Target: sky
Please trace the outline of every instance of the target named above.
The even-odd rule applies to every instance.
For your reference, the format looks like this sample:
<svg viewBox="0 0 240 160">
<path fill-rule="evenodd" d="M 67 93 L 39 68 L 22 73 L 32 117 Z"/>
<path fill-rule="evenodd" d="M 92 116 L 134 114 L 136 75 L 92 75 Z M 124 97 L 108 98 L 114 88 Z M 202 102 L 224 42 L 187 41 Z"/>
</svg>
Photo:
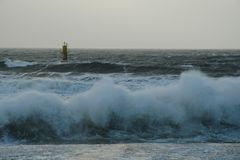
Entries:
<svg viewBox="0 0 240 160">
<path fill-rule="evenodd" d="M 59 48 L 64 40 L 69 43 L 70 48 L 115 48 L 176 49 L 240 49 L 240 0 L 0 0 L 0 48 Z"/>
</svg>

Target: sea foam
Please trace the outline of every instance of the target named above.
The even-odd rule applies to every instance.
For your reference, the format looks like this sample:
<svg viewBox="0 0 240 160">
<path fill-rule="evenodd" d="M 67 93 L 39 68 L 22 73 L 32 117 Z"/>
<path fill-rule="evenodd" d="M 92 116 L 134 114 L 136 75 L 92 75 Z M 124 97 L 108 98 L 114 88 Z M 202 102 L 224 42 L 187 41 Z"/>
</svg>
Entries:
<svg viewBox="0 0 240 160">
<path fill-rule="evenodd" d="M 37 140 L 39 138 L 44 140 L 65 138 L 72 139 L 90 135 L 99 135 L 103 137 L 112 137 L 114 132 L 124 133 L 146 138 L 165 138 L 192 137 L 202 135 L 207 135 L 218 140 L 217 134 L 224 134 L 231 130 L 236 130 L 239 134 L 240 126 L 240 97 L 240 77 L 234 77 L 212 78 L 196 71 L 184 72 L 177 81 L 168 85 L 148 87 L 133 91 L 123 86 L 115 84 L 111 78 L 105 78 L 95 83 L 89 90 L 76 94 L 72 95 L 65 99 L 56 94 L 36 91 L 33 90 L 0 99 L 0 135 L 8 135 L 17 139 Z M 240 141 L 240 137 L 233 137 L 236 139 Z"/>
<path fill-rule="evenodd" d="M 19 60 L 14 60 L 7 58 L 5 58 L 4 61 L 5 65 L 10 68 L 17 67 L 24 67 L 33 65 L 37 64 L 34 62 L 30 62 Z"/>
</svg>

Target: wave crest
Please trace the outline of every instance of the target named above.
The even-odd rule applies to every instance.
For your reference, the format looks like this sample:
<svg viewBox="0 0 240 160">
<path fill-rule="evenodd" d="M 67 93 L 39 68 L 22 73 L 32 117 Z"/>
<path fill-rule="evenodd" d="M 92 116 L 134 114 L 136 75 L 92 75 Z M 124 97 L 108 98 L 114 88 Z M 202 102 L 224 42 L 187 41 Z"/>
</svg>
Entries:
<svg viewBox="0 0 240 160">
<path fill-rule="evenodd" d="M 4 63 L 7 67 L 11 68 L 18 67 L 24 67 L 33 65 L 37 64 L 34 62 L 30 62 L 18 60 L 12 60 L 8 58 L 6 58 L 4 59 Z"/>
<path fill-rule="evenodd" d="M 80 93 L 66 99 L 53 94 L 42 93 L 33 91 L 22 93 L 16 96 L 3 99 L 0 100 L 0 135 L 8 135 L 17 139 L 26 139 L 32 141 L 55 139 L 81 139 L 84 137 L 96 136 L 97 135 L 103 138 L 121 139 L 128 139 L 132 136 L 148 139 L 191 137 L 202 135 L 206 136 L 210 139 L 220 140 L 221 135 L 226 138 L 231 129 L 240 134 L 240 101 L 239 97 L 240 93 L 240 77 L 233 78 L 229 77 L 221 78 L 211 78 L 199 72 L 187 72 L 182 74 L 179 80 L 175 83 L 164 86 L 154 87 L 150 87 L 136 91 L 132 91 L 124 87 L 114 84 L 110 78 L 106 78 L 97 83 L 90 89 L 84 93 Z M 240 141 L 240 137 L 234 136 L 235 140 Z"/>
</svg>

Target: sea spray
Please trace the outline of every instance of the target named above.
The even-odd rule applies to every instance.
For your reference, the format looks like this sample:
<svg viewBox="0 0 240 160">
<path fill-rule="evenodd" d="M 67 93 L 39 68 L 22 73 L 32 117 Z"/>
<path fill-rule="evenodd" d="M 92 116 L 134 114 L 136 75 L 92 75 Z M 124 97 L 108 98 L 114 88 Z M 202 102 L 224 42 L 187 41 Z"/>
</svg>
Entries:
<svg viewBox="0 0 240 160">
<path fill-rule="evenodd" d="M 239 97 L 240 93 L 240 77 L 234 77 L 211 78 L 200 72 L 196 71 L 190 71 L 182 74 L 176 82 L 161 86 L 157 86 L 148 87 L 137 90 L 131 90 L 121 85 L 115 84 L 111 78 L 107 77 L 97 82 L 88 90 L 72 95 L 65 99 L 57 94 L 37 91 L 28 91 L 0 99 L 0 133 L 1 137 L 5 137 L 6 133 L 9 137 L 20 140 L 24 139 L 31 142 L 63 140 L 80 140 L 92 137 L 97 135 L 102 138 L 109 138 L 113 141 L 130 139 L 133 141 L 139 138 L 147 140 L 151 139 L 178 138 L 193 138 L 197 136 L 204 136 L 206 140 L 223 141 L 232 141 L 228 134 L 235 135 L 240 132 L 240 101 Z M 234 136 L 234 142 L 240 141 L 240 137 Z"/>
</svg>

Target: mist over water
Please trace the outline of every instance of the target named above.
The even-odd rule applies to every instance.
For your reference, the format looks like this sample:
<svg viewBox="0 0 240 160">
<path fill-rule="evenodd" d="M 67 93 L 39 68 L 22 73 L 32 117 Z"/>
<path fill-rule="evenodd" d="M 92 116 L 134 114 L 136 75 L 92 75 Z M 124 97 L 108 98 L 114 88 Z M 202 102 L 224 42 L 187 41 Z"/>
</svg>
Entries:
<svg viewBox="0 0 240 160">
<path fill-rule="evenodd" d="M 174 51 L 166 53 L 166 51 L 130 51 L 127 55 L 118 50 L 107 54 L 108 49 L 97 54 L 91 50 L 89 54 L 71 54 L 77 59 L 72 59 L 67 63 L 58 62 L 48 58 L 46 62 L 31 51 L 27 50 L 23 57 L 17 53 L 22 51 L 6 51 L 1 54 L 3 58 L 0 65 L 1 72 L 0 79 L 0 138 L 2 143 L 15 142 L 24 143 L 92 143 L 141 142 L 240 142 L 240 101 L 239 97 L 240 93 L 239 61 L 240 53 L 234 50 L 228 57 L 225 53 L 231 51 L 198 51 L 199 54 L 194 55 L 189 51 Z M 44 50 L 40 50 L 36 53 L 46 52 L 50 54 L 42 53 L 43 57 L 53 57 L 54 53 Z"/>
</svg>

